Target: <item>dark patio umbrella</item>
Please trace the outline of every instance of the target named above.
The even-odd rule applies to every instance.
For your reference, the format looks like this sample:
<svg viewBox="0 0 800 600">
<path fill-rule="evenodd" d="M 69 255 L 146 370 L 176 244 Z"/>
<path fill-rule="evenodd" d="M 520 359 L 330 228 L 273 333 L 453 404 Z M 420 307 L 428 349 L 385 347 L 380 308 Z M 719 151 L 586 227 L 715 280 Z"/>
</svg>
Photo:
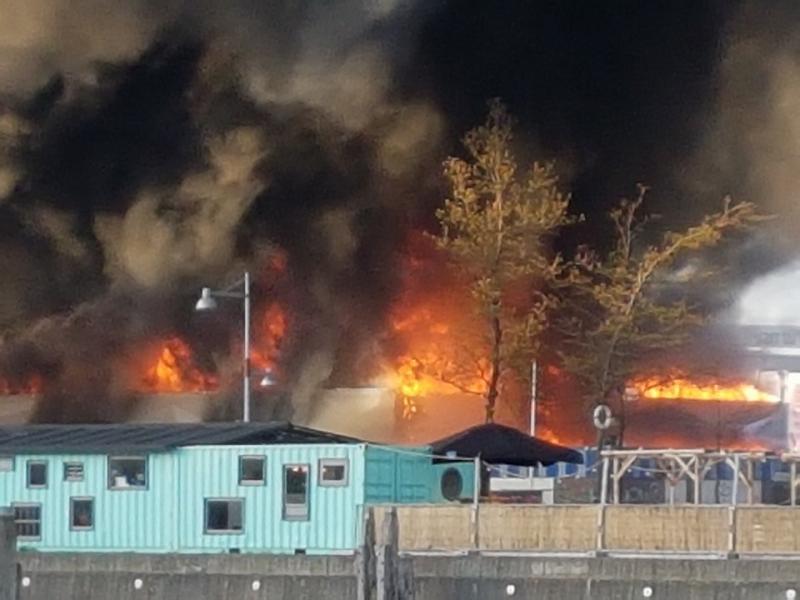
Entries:
<svg viewBox="0 0 800 600">
<path fill-rule="evenodd" d="M 431 443 L 434 455 L 442 456 L 452 452 L 462 458 L 474 458 L 478 456 L 487 463 L 534 467 L 540 464 L 546 466 L 557 462 L 582 463 L 583 459 L 580 453 L 565 447 L 532 437 L 513 428 L 497 424 L 483 424 Z"/>
</svg>

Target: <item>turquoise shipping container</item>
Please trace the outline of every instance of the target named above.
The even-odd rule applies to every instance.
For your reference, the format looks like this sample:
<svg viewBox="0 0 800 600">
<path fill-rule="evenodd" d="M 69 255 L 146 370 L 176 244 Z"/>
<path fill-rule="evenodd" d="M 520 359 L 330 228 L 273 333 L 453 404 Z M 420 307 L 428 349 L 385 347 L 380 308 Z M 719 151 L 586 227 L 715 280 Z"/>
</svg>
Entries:
<svg viewBox="0 0 800 600">
<path fill-rule="evenodd" d="M 365 501 L 369 504 L 398 504 L 431 503 L 472 500 L 474 492 L 475 469 L 472 461 L 446 461 L 434 464 L 430 446 L 408 447 L 370 445 L 366 448 Z M 449 471 L 456 471 L 456 489 L 442 489 L 448 480 L 443 476 Z"/>
<path fill-rule="evenodd" d="M 15 508 L 20 550 L 108 552 L 242 552 L 326 554 L 352 552 L 359 546 L 365 504 L 430 503 L 470 500 L 474 478 L 473 463 L 435 464 L 429 448 L 382 447 L 290 425 L 228 425 L 35 426 L 0 429 L 0 505 Z M 444 473 L 450 471 L 448 489 L 443 489 Z M 459 474 L 453 487 L 453 471 Z"/>
</svg>

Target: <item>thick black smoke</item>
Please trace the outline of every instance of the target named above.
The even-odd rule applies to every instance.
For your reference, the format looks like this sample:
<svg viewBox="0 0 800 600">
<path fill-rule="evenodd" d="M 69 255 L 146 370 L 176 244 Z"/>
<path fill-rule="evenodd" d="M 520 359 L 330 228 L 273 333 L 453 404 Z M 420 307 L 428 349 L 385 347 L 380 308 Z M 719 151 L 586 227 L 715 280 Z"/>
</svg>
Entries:
<svg viewBox="0 0 800 600">
<path fill-rule="evenodd" d="M 230 3 L 168 4 L 157 9 L 146 1 L 132 4 L 128 20 L 114 17 L 110 3 L 88 1 L 61 7 L 72 14 L 52 17 L 42 2 L 13 8 L 20 30 L 8 31 L 17 61 L 0 62 L 0 92 L 5 98 L 0 143 L 0 220 L 3 230 L 4 302 L 0 303 L 0 323 L 5 333 L 0 369 L 10 381 L 38 373 L 47 381 L 41 419 L 123 418 L 129 382 L 122 366 L 148 341 L 179 333 L 207 358 L 229 354 L 239 315 L 233 310 L 222 313 L 228 334 L 198 339 L 197 329 L 210 325 L 191 318 L 192 294 L 202 284 L 226 284 L 248 267 L 256 277 L 256 305 L 277 299 L 289 310 L 293 333 L 284 346 L 284 372 L 300 417 L 314 391 L 326 381 L 347 383 L 368 373 L 376 355 L 368 344 L 378 336 L 394 284 L 393 256 L 403 238 L 403 217 L 417 203 L 415 182 L 425 161 L 436 158 L 441 117 L 422 96 L 399 97 L 391 91 L 393 72 L 412 42 L 407 24 L 420 17 L 413 3 L 344 1 L 331 6 L 301 6 L 293 2 L 260 3 L 244 1 Z M 286 254 L 289 266 L 279 286 L 263 275 L 274 253 Z M 85 47 L 73 42 L 62 19 L 80 23 L 98 42 Z"/>
<path fill-rule="evenodd" d="M 768 28 L 750 31 L 741 15 L 757 9 L 745 2 L 609 3 L 515 1 L 469 5 L 445 0 L 339 0 L 335 2 L 130 0 L 124 7 L 107 0 L 29 0 L 0 7 L 0 287 L 0 374 L 7 378 L 38 370 L 49 375 L 43 419 L 123 418 L 128 406 L 126 383 L 117 368 L 147 340 L 176 333 L 193 341 L 201 359 L 226 368 L 238 317 L 235 306 L 209 322 L 199 322 L 190 312 L 196 288 L 232 281 L 247 267 L 255 274 L 258 301 L 276 299 L 289 308 L 292 328 L 283 350 L 283 369 L 300 420 L 319 385 L 363 383 L 380 356 L 386 309 L 397 294 L 397 259 L 410 228 L 431 227 L 433 208 L 442 196 L 439 163 L 446 154 L 458 151 L 458 136 L 483 118 L 486 98 L 502 96 L 520 120 L 518 139 L 533 155 L 558 158 L 574 189 L 575 209 L 596 216 L 639 181 L 651 183 L 654 208 L 685 219 L 715 206 L 738 180 L 727 171 L 716 171 L 709 186 L 696 171 L 718 154 L 715 116 L 739 54 L 728 41 L 743 30 L 761 40 Z M 288 267 L 278 281 L 264 273 L 274 253 L 285 253 Z M 742 257 L 757 257 L 755 270 L 776 259 L 763 243 Z M 601 224 L 569 233 L 565 248 L 579 235 L 600 238 Z M 100 414 L 93 408 L 106 397 L 119 398 Z"/>
</svg>

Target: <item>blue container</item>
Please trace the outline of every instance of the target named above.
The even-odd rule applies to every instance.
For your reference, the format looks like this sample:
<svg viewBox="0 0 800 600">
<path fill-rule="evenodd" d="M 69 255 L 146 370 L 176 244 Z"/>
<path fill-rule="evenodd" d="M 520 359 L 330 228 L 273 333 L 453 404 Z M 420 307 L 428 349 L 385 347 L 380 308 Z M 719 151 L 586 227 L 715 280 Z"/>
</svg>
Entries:
<svg viewBox="0 0 800 600">
<path fill-rule="evenodd" d="M 456 490 L 456 501 L 472 499 L 474 476 L 472 462 L 434 464 L 429 447 L 409 448 L 372 445 L 308 430 L 286 430 L 274 439 L 284 441 L 295 435 L 294 443 L 239 443 L 265 435 L 260 429 L 242 425 L 242 436 L 223 428 L 179 427 L 180 441 L 170 437 L 172 447 L 150 441 L 156 436 L 148 426 L 90 427 L 91 444 L 69 441 L 87 430 L 62 426 L 54 432 L 37 427 L 8 434 L 0 427 L 0 506 L 15 506 L 20 548 L 49 551 L 124 552 L 209 552 L 326 553 L 353 552 L 359 545 L 365 504 L 447 502 L 441 481 L 447 477 L 449 494 Z M 213 442 L 193 445 L 190 440 Z M 83 444 L 86 451 L 74 451 Z"/>
</svg>

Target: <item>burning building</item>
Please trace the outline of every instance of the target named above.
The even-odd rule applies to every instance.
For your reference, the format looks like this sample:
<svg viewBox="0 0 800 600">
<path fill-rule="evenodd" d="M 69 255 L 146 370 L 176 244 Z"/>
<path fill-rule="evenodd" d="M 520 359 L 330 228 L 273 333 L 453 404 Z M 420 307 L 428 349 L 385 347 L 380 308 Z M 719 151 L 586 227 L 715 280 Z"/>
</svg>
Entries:
<svg viewBox="0 0 800 600">
<path fill-rule="evenodd" d="M 724 32 L 693 35 L 704 48 L 674 42 L 668 56 L 638 70 L 636 83 L 617 65 L 593 65 L 609 55 L 593 36 L 605 28 L 611 39 L 647 44 L 642 21 L 682 38 L 698 19 L 631 14 L 630 35 L 619 35 L 617 18 L 577 1 L 571 8 L 481 5 L 493 18 L 476 18 L 457 3 L 340 0 L 332 3 L 164 2 L 157 11 L 149 0 L 130 0 L 124 9 L 103 0 L 75 4 L 60 0 L 34 0 L 0 11 L 0 129 L 0 395 L 0 420 L 52 422 L 238 419 L 241 345 L 238 307 L 224 307 L 213 315 L 195 315 L 191 305 L 203 285 L 223 285 L 247 268 L 254 275 L 253 371 L 272 373 L 278 385 L 256 391 L 256 414 L 390 440 L 427 441 L 483 420 L 486 350 L 471 338 L 472 324 L 458 282 L 422 240 L 442 197 L 438 168 L 460 134 L 479 121 L 486 99 L 501 93 L 521 116 L 522 144 L 564 160 L 578 211 L 597 214 L 606 208 L 592 204 L 602 195 L 609 203 L 635 180 L 648 177 L 657 206 L 673 202 L 670 180 L 659 171 L 675 166 L 660 158 L 654 171 L 642 165 L 642 148 L 663 147 L 662 156 L 681 156 L 695 143 L 698 109 L 689 109 L 689 96 L 704 108 L 718 81 L 676 85 L 680 72 L 704 72 L 718 57 Z M 734 385 L 644 379 L 633 382 L 631 444 L 714 445 L 738 443 L 739 424 L 767 418 L 779 404 L 763 379 Z M 538 432 L 557 441 L 580 444 L 594 441 L 590 421 L 576 393 L 551 365 L 542 364 L 540 393 L 555 385 L 554 401 L 539 401 Z M 529 421 L 527 388 L 508 381 L 497 418 L 524 427 Z M 516 53 L 538 63 L 528 71 L 551 82 L 546 87 L 494 68 Z M 475 40 L 486 39 L 484 26 L 510 44 L 502 56 Z M 669 123 L 670 137 L 647 121 L 634 133 L 630 113 Z M 575 44 L 571 10 L 591 40 L 586 47 Z M 604 75 L 593 86 L 575 86 L 587 73 Z M 621 123 L 618 135 L 604 130 L 608 123 Z M 786 132 L 782 119 L 766 120 Z M 753 139 L 735 127 L 737 140 Z M 543 53 L 541 39 L 556 46 Z M 704 195 L 718 203 L 717 189 Z"/>
</svg>

